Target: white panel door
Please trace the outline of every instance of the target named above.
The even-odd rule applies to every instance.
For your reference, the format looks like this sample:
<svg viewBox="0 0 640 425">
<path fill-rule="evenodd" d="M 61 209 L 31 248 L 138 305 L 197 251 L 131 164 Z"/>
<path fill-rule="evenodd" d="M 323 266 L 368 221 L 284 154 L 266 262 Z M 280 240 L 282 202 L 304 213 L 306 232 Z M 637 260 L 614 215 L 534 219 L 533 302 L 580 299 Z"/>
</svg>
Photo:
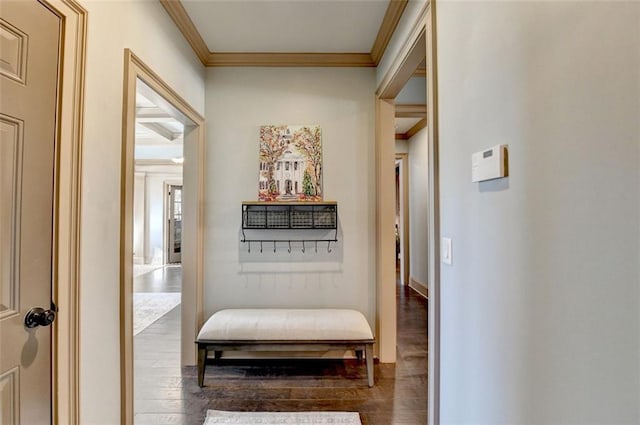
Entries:
<svg viewBox="0 0 640 425">
<path fill-rule="evenodd" d="M 51 327 L 43 325 L 53 318 L 51 311 L 53 271 L 52 258 L 54 211 L 54 184 L 56 149 L 56 117 L 61 19 L 36 0 L 1 0 L 0 5 L 0 425 L 33 424 L 51 424 L 52 377 L 51 368 Z M 34 306 L 43 309 L 31 317 L 32 328 L 25 326 L 25 316 Z"/>
</svg>

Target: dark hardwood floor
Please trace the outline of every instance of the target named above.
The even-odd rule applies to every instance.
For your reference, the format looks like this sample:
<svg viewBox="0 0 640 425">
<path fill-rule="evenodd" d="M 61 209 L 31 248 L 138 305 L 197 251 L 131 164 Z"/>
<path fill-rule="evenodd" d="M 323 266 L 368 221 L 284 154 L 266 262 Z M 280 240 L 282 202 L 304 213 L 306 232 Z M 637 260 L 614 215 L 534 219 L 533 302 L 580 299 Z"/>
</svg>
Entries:
<svg viewBox="0 0 640 425">
<path fill-rule="evenodd" d="M 427 313 L 426 300 L 407 287 L 398 286 L 398 358 L 396 364 L 375 364 L 375 387 L 367 388 L 365 365 L 355 360 L 308 359 L 252 360 L 221 360 L 207 367 L 204 389 L 197 386 L 195 367 L 179 368 L 179 334 L 180 306 L 174 309 L 136 336 L 134 341 L 135 363 L 135 423 L 139 425 L 152 424 L 173 424 L 202 425 L 207 409 L 243 411 L 359 411 L 363 425 L 388 425 L 395 424 L 418 425 L 427 424 Z"/>
</svg>

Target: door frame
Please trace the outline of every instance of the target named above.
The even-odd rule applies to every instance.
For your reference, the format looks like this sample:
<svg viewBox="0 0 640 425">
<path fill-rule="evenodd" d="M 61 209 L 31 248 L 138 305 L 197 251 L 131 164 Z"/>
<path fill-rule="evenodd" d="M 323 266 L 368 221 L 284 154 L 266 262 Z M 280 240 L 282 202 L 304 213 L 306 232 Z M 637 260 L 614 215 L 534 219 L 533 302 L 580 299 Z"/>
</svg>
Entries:
<svg viewBox="0 0 640 425">
<path fill-rule="evenodd" d="M 388 283 L 394 281 L 395 265 L 391 254 L 394 244 L 393 230 L 394 202 L 390 202 L 395 190 L 393 182 L 394 158 L 393 142 L 395 138 L 394 125 L 394 99 L 413 73 L 426 54 L 427 121 L 429 142 L 428 155 L 428 272 L 428 331 L 429 339 L 428 362 L 428 425 L 440 424 L 440 247 L 439 156 L 436 27 L 436 0 L 426 2 L 388 71 L 382 79 L 376 92 L 376 235 L 376 272 L 379 348 L 381 362 L 394 362 L 396 345 L 395 286 Z"/>
<path fill-rule="evenodd" d="M 85 73 L 88 12 L 75 0 L 38 0 L 61 19 L 61 48 L 59 64 L 56 162 L 54 208 L 54 240 L 52 264 L 52 296 L 59 310 L 52 329 L 52 424 L 80 423 L 80 366 L 80 319 L 79 295 L 80 281 L 81 200 L 82 152 L 83 138 Z"/>
<path fill-rule="evenodd" d="M 136 87 L 138 78 L 164 99 L 169 107 L 174 109 L 192 123 L 185 126 L 184 139 L 184 148 L 185 164 L 190 163 L 189 174 L 183 167 L 183 185 L 190 181 L 195 189 L 194 199 L 189 210 L 183 209 L 183 215 L 191 223 L 183 228 L 183 249 L 188 252 L 183 259 L 183 274 L 181 324 L 181 364 L 196 364 L 196 351 L 193 342 L 202 323 L 204 227 L 204 177 L 205 157 L 204 118 L 150 68 L 129 49 L 124 49 L 123 117 L 122 134 L 120 256 L 120 319 L 121 389 L 121 424 L 132 424 L 134 413 L 133 407 L 134 395 L 133 374 L 134 370 L 133 351 L 133 273 L 132 269 L 133 243 L 133 196 L 135 168 L 134 164 L 136 97 Z"/>
<path fill-rule="evenodd" d="M 173 209 L 171 204 L 172 196 L 170 193 L 172 187 L 183 187 L 182 182 L 179 183 L 175 181 L 165 180 L 164 183 L 163 215 L 163 260 L 164 264 L 171 264 L 170 252 L 171 248 L 171 216 L 167 213 Z"/>
<path fill-rule="evenodd" d="M 399 230 L 401 247 L 401 278 L 402 284 L 407 286 L 411 283 L 409 279 L 410 273 L 410 248 L 409 237 L 410 233 L 409 210 L 409 184 L 408 161 L 408 153 L 395 153 L 395 160 L 398 165 L 400 182 L 399 187 L 401 225 Z"/>
</svg>

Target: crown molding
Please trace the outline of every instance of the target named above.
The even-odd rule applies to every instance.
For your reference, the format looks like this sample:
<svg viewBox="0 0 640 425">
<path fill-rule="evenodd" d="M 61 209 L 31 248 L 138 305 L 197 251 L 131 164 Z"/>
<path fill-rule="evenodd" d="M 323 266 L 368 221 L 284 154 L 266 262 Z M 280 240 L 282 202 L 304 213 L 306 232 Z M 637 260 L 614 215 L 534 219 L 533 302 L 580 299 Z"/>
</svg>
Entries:
<svg viewBox="0 0 640 425">
<path fill-rule="evenodd" d="M 169 166 L 173 167 L 177 169 L 182 169 L 183 164 L 177 163 L 170 159 L 135 159 L 135 166 L 145 167 L 146 166 Z M 149 171 L 144 171 L 147 172 Z"/>
<path fill-rule="evenodd" d="M 410 129 L 405 133 L 407 137 L 408 140 L 421 130 L 425 128 L 427 125 L 427 119 L 425 118 L 423 119 L 422 119 L 417 123 Z"/>
<path fill-rule="evenodd" d="M 419 121 L 405 133 L 395 133 L 395 139 L 398 140 L 408 140 L 416 134 L 421 130 L 425 128 L 427 124 L 427 120 L 428 119 L 424 118 Z"/>
<path fill-rule="evenodd" d="M 380 27 L 375 41 L 371 50 L 371 56 L 376 65 L 377 66 L 385 51 L 395 30 L 406 7 L 409 0 L 390 0 L 389 4 Z"/>
<path fill-rule="evenodd" d="M 376 67 L 386 48 L 409 0 L 391 0 L 388 7 L 370 53 L 318 53 L 240 52 L 211 52 L 180 0 L 158 0 L 174 22 L 204 66 L 209 67 Z"/>
<path fill-rule="evenodd" d="M 395 104 L 395 118 L 426 118 L 427 109 L 425 104 Z"/>
<path fill-rule="evenodd" d="M 368 53 L 263 53 L 211 52 L 209 59 L 206 65 L 210 67 L 375 67 L 376 65 Z"/>
<path fill-rule="evenodd" d="M 178 28 L 192 48 L 195 54 L 206 67 L 210 56 L 209 50 L 204 40 L 186 11 L 180 0 L 158 0 L 165 9 Z"/>
</svg>

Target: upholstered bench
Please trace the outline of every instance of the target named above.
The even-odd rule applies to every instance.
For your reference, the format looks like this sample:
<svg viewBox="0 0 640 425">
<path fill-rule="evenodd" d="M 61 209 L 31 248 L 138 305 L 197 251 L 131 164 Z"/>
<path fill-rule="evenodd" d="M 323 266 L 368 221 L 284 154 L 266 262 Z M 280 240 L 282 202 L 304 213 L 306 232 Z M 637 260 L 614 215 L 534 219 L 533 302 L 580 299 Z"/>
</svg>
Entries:
<svg viewBox="0 0 640 425">
<path fill-rule="evenodd" d="M 208 319 L 201 329 L 196 341 L 198 348 L 198 383 L 201 388 L 204 383 L 205 369 L 209 351 L 213 351 L 216 359 L 220 358 L 223 351 L 309 351 L 354 350 L 359 360 L 365 354 L 369 388 L 374 385 L 373 351 L 374 337 L 366 319 L 360 311 L 341 309 L 227 309 L 216 312 Z"/>
</svg>

